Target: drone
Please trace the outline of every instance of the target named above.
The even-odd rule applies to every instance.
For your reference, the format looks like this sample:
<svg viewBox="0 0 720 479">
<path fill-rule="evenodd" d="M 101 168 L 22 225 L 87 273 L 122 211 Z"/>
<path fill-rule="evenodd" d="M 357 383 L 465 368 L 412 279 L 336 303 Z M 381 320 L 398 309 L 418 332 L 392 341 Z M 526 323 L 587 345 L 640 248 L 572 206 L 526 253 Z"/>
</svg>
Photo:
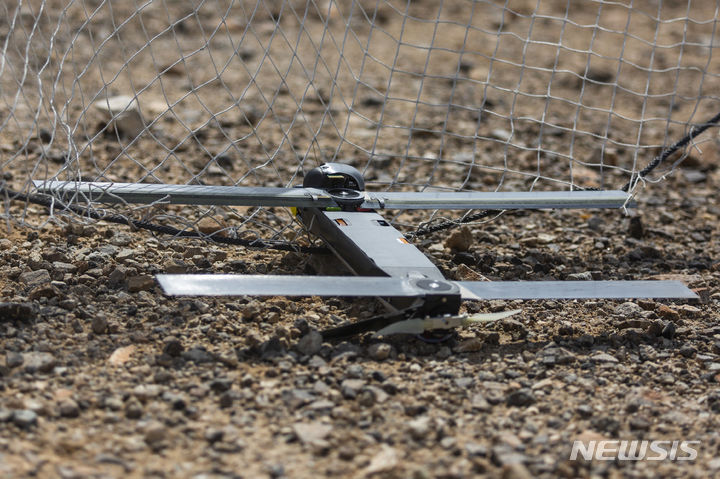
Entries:
<svg viewBox="0 0 720 479">
<path fill-rule="evenodd" d="M 456 281 L 447 279 L 431 260 L 377 211 L 382 210 L 484 210 L 610 208 L 635 207 L 628 193 L 621 190 L 516 192 L 459 192 L 437 191 L 409 192 L 366 192 L 364 177 L 355 167 L 341 163 L 326 163 L 311 170 L 305 175 L 302 187 L 289 188 L 66 181 L 35 181 L 38 191 L 60 198 L 80 195 L 92 202 L 115 203 L 290 207 L 309 233 L 322 239 L 337 258 L 356 276 L 321 276 L 198 274 L 158 274 L 156 278 L 165 294 L 172 296 L 280 296 L 379 297 L 388 309 L 387 314 L 338 326 L 321 332 L 325 339 L 339 338 L 374 331 L 376 335 L 443 333 L 458 327 L 500 319 L 519 312 L 513 311 L 470 316 L 460 314 L 462 301 L 515 300 L 631 299 L 636 298 L 694 299 L 698 296 L 681 282 L 653 280 L 591 281 Z"/>
</svg>

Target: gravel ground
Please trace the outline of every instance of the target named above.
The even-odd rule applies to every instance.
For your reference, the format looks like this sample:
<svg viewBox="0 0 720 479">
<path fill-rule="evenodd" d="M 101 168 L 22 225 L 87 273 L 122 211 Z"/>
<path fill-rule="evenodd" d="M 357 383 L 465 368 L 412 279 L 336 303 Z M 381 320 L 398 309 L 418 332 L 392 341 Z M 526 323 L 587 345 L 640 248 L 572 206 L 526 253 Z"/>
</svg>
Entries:
<svg viewBox="0 0 720 479">
<path fill-rule="evenodd" d="M 483 275 L 490 279 L 679 278 L 702 293 L 704 303 L 558 301 L 468 303 L 469 311 L 523 308 L 522 314 L 490 326 L 460 331 L 454 340 L 437 345 L 397 336 L 383 343 L 369 336 L 344 342 L 322 344 L 312 331 L 349 319 L 370 316 L 377 308 L 338 299 L 200 300 L 163 297 L 151 275 L 163 271 L 301 274 L 312 270 L 311 262 L 296 253 L 258 252 L 186 240 L 173 240 L 104 225 L 8 232 L 1 241 L 2 294 L 0 340 L 5 362 L 0 368 L 0 470 L 6 476 L 129 477 L 465 477 L 480 475 L 509 477 L 707 477 L 720 468 L 717 413 L 720 409 L 720 252 L 717 240 L 720 212 L 711 193 L 720 182 L 717 168 L 710 168 L 703 182 L 690 184 L 683 174 L 673 178 L 660 195 L 641 205 L 640 222 L 607 212 L 591 215 L 568 212 L 507 214 L 500 220 L 470 231 L 473 241 L 467 252 L 445 248 L 442 234 L 427 240 L 425 247 L 451 279 Z M 695 462 L 568 461 L 573 439 L 701 440 Z"/>
<path fill-rule="evenodd" d="M 342 299 L 167 298 L 152 277 L 159 272 L 314 274 L 329 258 L 169 238 L 101 222 L 61 226 L 37 206 L 11 205 L 9 216 L 40 228 L 11 226 L 0 231 L 0 477 L 164 477 L 168 478 L 293 477 L 455 478 L 476 477 L 708 477 L 720 474 L 720 212 L 715 195 L 720 185 L 720 139 L 708 131 L 700 153 L 694 148 L 675 175 L 638 191 L 639 209 L 630 217 L 616 211 L 513 212 L 485 224 L 419 238 L 415 242 L 452 280 L 679 279 L 698 292 L 701 302 L 631 301 L 550 301 L 465 303 L 468 312 L 522 309 L 522 313 L 488 326 L 467 328 L 445 343 L 428 344 L 411 337 L 374 338 L 370 336 L 323 344 L 316 330 L 382 313 L 378 303 Z M 424 185 L 478 190 L 558 187 L 556 181 L 585 186 L 620 186 L 626 181 L 635 151 L 617 145 L 660 145 L 682 129 L 679 121 L 666 123 L 667 105 L 649 102 L 648 117 L 659 117 L 636 135 L 636 119 L 646 103 L 619 97 L 615 117 L 576 110 L 577 101 L 602 110 L 616 68 L 609 62 L 588 63 L 586 56 L 540 49 L 525 53 L 540 66 L 559 66 L 551 92 L 562 99 L 546 113 L 555 127 L 508 117 L 541 115 L 549 80 L 538 71 L 517 83 L 521 49 L 509 34 L 498 48 L 476 37 L 477 55 L 462 63 L 449 54 L 441 76 L 460 69 L 466 79 L 449 89 L 446 77 L 429 77 L 421 99 L 415 79 L 399 76 L 387 92 L 388 49 L 380 43 L 369 46 L 380 60 L 365 69 L 352 116 L 338 99 L 326 103 L 329 82 L 321 67 L 313 91 L 307 91 L 307 77 L 294 70 L 281 82 L 275 69 L 259 68 L 254 89 L 237 109 L 222 109 L 247 77 L 246 65 L 256 66 L 266 58 L 260 43 L 273 35 L 280 2 L 262 2 L 272 13 L 260 12 L 252 37 L 237 52 L 229 40 L 242 34 L 246 25 L 229 14 L 216 37 L 205 37 L 218 23 L 216 4 L 207 1 L 196 16 L 181 4 L 156 2 L 128 21 L 98 56 L 92 48 L 137 6 L 120 2 L 97 11 L 89 23 L 83 1 L 68 9 L 68 42 L 80 29 L 72 58 L 92 58 L 77 88 L 115 77 L 108 94 L 125 94 L 146 83 L 139 101 L 155 123 L 133 143 L 105 131 L 98 110 L 84 106 L 86 90 L 69 101 L 68 113 L 87 142 L 73 165 L 84 178 L 280 186 L 299 181 L 298 170 L 339 154 L 338 158 L 361 168 L 374 187 L 411 188 Z M 3 97 L 0 113 L 15 107 L 9 127 L 0 131 L 0 173 L 15 189 L 66 166 L 65 144 L 42 127 L 46 116 L 21 108 L 35 100 L 29 94 L 17 103 Z M 573 440 L 699 440 L 695 461 L 569 461 Z M 197 227 L 208 230 L 238 222 L 262 235 L 294 239 L 285 210 L 202 210 L 171 207 L 176 225 L 207 216 Z M 500 26 L 525 38 L 535 2 L 513 2 L 514 14 L 483 4 L 475 18 L 478 30 L 493 32 Z M 165 62 L 150 49 L 142 50 L 126 70 L 119 55 L 145 45 L 147 30 L 166 32 L 153 40 L 158 52 L 196 51 L 183 62 Z M 693 81 L 679 81 L 671 68 L 652 86 L 682 85 L 673 111 L 680 116 L 694 112 Z M 698 65 L 708 53 L 699 44 L 712 25 L 693 25 L 682 61 Z M 453 129 L 446 132 L 431 105 L 451 101 L 493 111 L 481 119 L 475 109 L 445 109 Z M 376 19 L 390 38 L 400 30 L 402 15 L 384 3 Z M 397 68 L 412 71 L 425 62 L 426 48 L 404 50 Z M 408 21 L 405 40 L 418 46 L 427 40 L 427 23 Z M 465 31 L 447 23 L 439 38 L 453 49 L 463 44 Z M 606 5 L 602 21 L 624 28 L 626 7 Z M 640 38 L 651 38 L 652 15 L 636 14 L 632 31 Z M 488 59 L 496 54 L 508 61 L 495 63 L 488 103 L 477 84 L 488 76 Z M 538 41 L 554 41 L 558 24 L 545 19 L 534 26 Z M 243 58 L 224 71 L 224 81 L 213 81 L 215 61 L 225 55 Z M 564 40 L 587 49 L 588 29 L 568 28 Z M 403 127 L 378 129 L 385 95 L 411 100 L 389 102 L 384 123 Z M 679 64 L 671 47 L 655 51 L 659 64 Z M 639 43 L 627 45 L 627 63 L 645 61 Z M 666 18 L 685 15 L 685 6 L 666 1 Z M 627 71 L 628 86 L 643 92 L 646 79 Z M 395 218 L 399 224 L 417 225 L 428 217 L 408 214 Z M 562 17 L 567 2 L 557 1 L 541 12 Z M 593 25 L 595 12 L 574 12 L 579 25 Z M 433 2 L 417 1 L 412 12 L 433 14 Z M 305 28 L 321 32 L 320 15 L 311 12 Z M 681 30 L 661 32 L 663 41 L 683 42 Z M 354 95 L 351 81 L 342 81 L 337 96 Z M 297 26 L 288 12 L 280 25 L 291 34 Z M 18 79 L 4 75 L 3 91 L 12 93 Z M 267 87 L 273 102 L 271 112 L 257 93 Z M 468 14 L 455 4 L 444 13 L 462 19 Z M 328 28 L 342 35 L 343 22 L 331 19 Z M 11 48 L 6 59 L 13 62 L 25 49 Z M 132 212 L 138 217 L 166 214 L 145 209 Z M 658 151 L 639 148 L 641 163 Z M 597 43 L 611 46 L 625 38 L 617 35 Z M 168 14 L 184 21 L 166 30 Z M 57 22 L 47 20 L 37 31 L 48 33 Z M 712 92 L 717 79 L 709 75 L 703 88 Z M 32 132 L 22 141 L 12 128 Z M 368 33 L 359 16 L 357 32 Z M 306 44 L 300 55 L 315 56 Z M 336 142 L 345 124 L 345 142 Z M 511 95 L 520 86 L 528 95 Z M 32 26 L 32 14 L 20 19 Z"/>
</svg>

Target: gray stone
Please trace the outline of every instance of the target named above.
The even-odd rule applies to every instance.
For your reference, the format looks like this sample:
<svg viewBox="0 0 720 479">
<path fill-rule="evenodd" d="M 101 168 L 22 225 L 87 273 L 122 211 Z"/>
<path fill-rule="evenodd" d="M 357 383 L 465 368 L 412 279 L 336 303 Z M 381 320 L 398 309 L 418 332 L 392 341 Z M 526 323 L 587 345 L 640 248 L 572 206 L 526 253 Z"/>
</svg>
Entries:
<svg viewBox="0 0 720 479">
<path fill-rule="evenodd" d="M 98 335 L 103 334 L 107 331 L 108 326 L 108 322 L 106 318 L 103 314 L 99 314 L 92 318 L 91 325 L 92 332 Z"/>
<path fill-rule="evenodd" d="M 12 416 L 12 422 L 17 426 L 23 429 L 28 429 L 36 425 L 38 420 L 38 415 L 34 411 L 30 410 L 15 410 Z"/>
<path fill-rule="evenodd" d="M 321 334 L 314 330 L 312 330 L 302 337 L 298 342 L 296 348 L 300 353 L 307 356 L 311 356 L 319 352 L 322 346 L 323 339 Z"/>
<path fill-rule="evenodd" d="M 174 336 L 169 336 L 164 338 L 163 343 L 163 353 L 164 353 L 172 357 L 176 357 L 180 356 L 183 352 L 183 346 L 180 340 Z"/>
<path fill-rule="evenodd" d="M 410 434 L 414 439 L 419 441 L 425 439 L 431 431 L 431 419 L 427 416 L 421 416 L 408 422 L 408 426 Z"/>
<path fill-rule="evenodd" d="M 26 321 L 35 317 L 36 313 L 35 309 L 32 303 L 12 302 L 0 302 L 0 322 L 5 321 L 14 321 L 12 320 Z"/>
<path fill-rule="evenodd" d="M 25 284 L 30 287 L 34 287 L 46 285 L 51 282 L 51 277 L 49 271 L 45 269 L 38 269 L 40 270 L 26 272 L 21 274 L 19 278 L 20 282 Z"/>
<path fill-rule="evenodd" d="M 8 351 L 6 354 L 6 366 L 11 369 L 22 365 L 24 361 L 22 354 L 16 352 Z"/>
<path fill-rule="evenodd" d="M 56 365 L 56 359 L 51 353 L 45 352 L 30 352 L 23 354 L 23 358 L 24 370 L 29 373 L 41 372 L 46 373 L 53 371 Z"/>
<path fill-rule="evenodd" d="M 626 302 L 617 306 L 614 311 L 614 314 L 626 318 L 630 318 L 638 315 L 643 312 L 643 308 L 637 304 L 632 302 Z"/>
<path fill-rule="evenodd" d="M 327 436 L 332 432 L 332 426 L 330 425 L 317 422 L 310 423 L 295 423 L 293 426 L 293 431 L 300 442 L 307 444 L 317 444 L 321 441 L 324 441 Z"/>
<path fill-rule="evenodd" d="M 364 380 L 358 379 L 345 379 L 341 384 L 341 392 L 346 399 L 354 399 L 365 384 Z"/>
<path fill-rule="evenodd" d="M 536 400 L 531 390 L 527 388 L 522 388 L 509 394 L 506 399 L 506 403 L 510 406 L 517 406 L 521 407 L 528 406 L 534 403 Z"/>
<path fill-rule="evenodd" d="M 601 352 L 590 357 L 592 358 L 590 358 L 593 362 L 600 363 L 618 363 L 618 360 L 614 357 L 609 354 Z"/>
<path fill-rule="evenodd" d="M 393 349 L 391 345 L 386 343 L 373 343 L 368 349 L 368 355 L 373 359 L 377 361 L 383 361 L 389 357 Z"/>
<path fill-rule="evenodd" d="M 61 401 L 58 407 L 59 414 L 63 417 L 72 418 L 77 418 L 80 414 L 80 409 L 76 401 L 70 399 L 66 399 Z"/>
</svg>

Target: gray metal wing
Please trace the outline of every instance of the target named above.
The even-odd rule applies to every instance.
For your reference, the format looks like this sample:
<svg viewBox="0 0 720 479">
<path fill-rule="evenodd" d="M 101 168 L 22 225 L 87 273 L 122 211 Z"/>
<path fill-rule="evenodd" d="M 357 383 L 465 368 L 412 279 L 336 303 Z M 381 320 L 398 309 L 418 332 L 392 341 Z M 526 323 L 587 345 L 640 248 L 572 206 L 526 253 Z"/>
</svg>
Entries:
<svg viewBox="0 0 720 479">
<path fill-rule="evenodd" d="M 121 202 L 147 204 L 158 202 L 182 204 L 246 206 L 325 207 L 338 206 L 331 194 L 321 189 L 309 188 L 285 188 L 196 185 L 179 185 L 130 183 L 53 181 L 34 181 L 35 186 L 38 190 L 64 198 L 78 196 L 86 200 L 107 203 L 117 203 Z M 364 196 L 363 208 L 408 210 L 413 209 L 537 209 L 560 208 L 619 208 L 632 205 L 628 193 L 620 191 L 561 191 L 539 192 L 429 192 L 361 192 Z"/>
<path fill-rule="evenodd" d="M 559 191 L 525 192 L 402 192 L 368 193 L 366 204 L 374 208 L 401 209 L 483 209 L 492 210 L 515 209 L 583 208 L 620 208 L 624 206 L 632 206 L 628 192 L 609 190 L 607 191 Z"/>
<path fill-rule="evenodd" d="M 86 200 L 104 203 L 130 203 L 149 204 L 157 202 L 176 204 L 245 206 L 327 207 L 336 206 L 331 197 L 321 190 L 306 188 L 251 187 L 199 185 L 170 185 L 164 184 L 52 181 L 34 181 L 35 186 L 38 190 L 55 195 L 61 198 L 68 198 L 76 195 Z"/>
<path fill-rule="evenodd" d="M 394 277 L 296 276 L 210 274 L 198 275 L 177 275 L 161 274 L 156 277 L 167 295 L 200 296 L 297 296 L 413 297 L 423 294 L 406 279 Z M 675 281 L 558 281 L 486 282 L 461 281 L 454 283 L 459 286 L 462 298 L 467 300 L 514 299 L 534 300 L 539 299 L 620 299 L 643 298 L 696 298 L 697 296 L 682 283 Z"/>
<path fill-rule="evenodd" d="M 388 297 L 411 297 L 418 296 L 418 290 L 401 278 L 384 277 L 330 276 L 239 275 L 223 274 L 160 274 L 155 277 L 166 294 L 176 296 L 239 296 L 243 295 L 258 296 L 311 296 L 338 297 L 342 296 L 369 297 L 381 296 Z"/>
<path fill-rule="evenodd" d="M 531 300 L 540 299 L 612 299 L 655 298 L 696 299 L 697 295 L 681 282 L 677 281 L 515 281 L 511 282 L 495 281 L 482 282 L 464 281 L 455 282 L 460 288 L 463 299 L 485 300 L 498 299 L 508 300 L 517 299 Z"/>
</svg>

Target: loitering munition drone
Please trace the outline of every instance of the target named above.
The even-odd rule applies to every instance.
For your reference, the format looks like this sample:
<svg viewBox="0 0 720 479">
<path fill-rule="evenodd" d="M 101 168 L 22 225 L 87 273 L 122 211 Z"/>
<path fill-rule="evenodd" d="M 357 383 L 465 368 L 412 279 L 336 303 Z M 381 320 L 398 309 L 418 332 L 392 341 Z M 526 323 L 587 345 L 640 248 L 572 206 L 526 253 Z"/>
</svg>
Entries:
<svg viewBox="0 0 720 479">
<path fill-rule="evenodd" d="M 446 329 L 505 317 L 517 311 L 471 317 L 459 315 L 462 300 L 520 299 L 524 300 L 565 299 L 697 298 L 683 283 L 675 281 L 451 281 L 418 249 L 376 211 L 381 209 L 398 210 L 428 209 L 469 210 L 543 209 L 562 208 L 618 208 L 633 206 L 627 192 L 619 191 L 484 192 L 367 192 L 361 172 L 346 164 L 328 163 L 308 171 L 301 188 L 287 188 L 53 181 L 34 182 L 40 191 L 62 198 L 80 195 L 93 202 L 110 203 L 172 204 L 291 207 L 308 230 L 319 237 L 357 277 L 203 274 L 159 274 L 157 279 L 166 294 L 174 296 L 270 296 L 379 297 L 389 307 L 388 314 L 323 331 L 324 338 L 343 337 L 367 331 L 376 331 L 380 334 L 409 333 Z"/>
</svg>

